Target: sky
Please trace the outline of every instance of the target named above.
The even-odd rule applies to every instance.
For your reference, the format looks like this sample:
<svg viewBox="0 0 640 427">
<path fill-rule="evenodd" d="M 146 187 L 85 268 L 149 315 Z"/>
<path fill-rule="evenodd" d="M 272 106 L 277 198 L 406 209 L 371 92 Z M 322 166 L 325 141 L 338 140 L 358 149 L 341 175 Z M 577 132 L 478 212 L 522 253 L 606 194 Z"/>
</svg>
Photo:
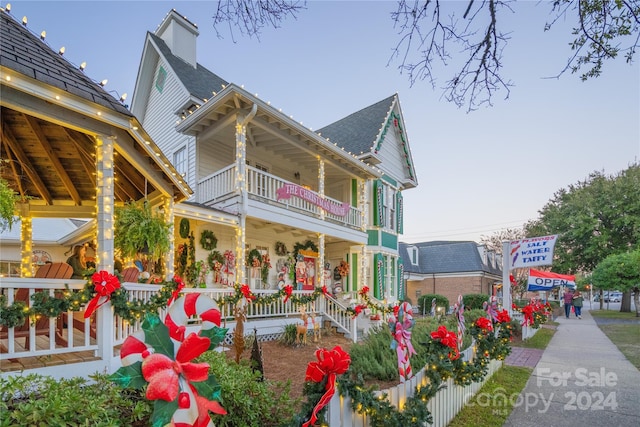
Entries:
<svg viewBox="0 0 640 427">
<path fill-rule="evenodd" d="M 280 28 L 265 28 L 259 39 L 244 37 L 235 31 L 233 38 L 223 26 L 219 37 L 213 27 L 214 1 L 11 1 L 11 14 L 19 20 L 27 16 L 27 27 L 37 34 L 46 31 L 46 42 L 56 51 L 64 45 L 66 59 L 74 64 L 87 63 L 85 73 L 95 81 L 109 80 L 105 88 L 118 98 L 125 92 L 131 101 L 146 32 L 155 30 L 172 7 L 199 27 L 197 61 L 224 79 L 242 86 L 311 129 L 318 129 L 396 93 L 399 97 L 419 186 L 404 192 L 404 233 L 401 240 L 409 243 L 439 240 L 480 240 L 506 228 L 517 228 L 536 217 L 555 192 L 585 179 L 595 170 L 614 175 L 640 160 L 640 69 L 637 62 L 629 66 L 622 58 L 605 63 L 602 77 L 583 82 L 574 73 L 557 77 L 570 55 L 571 22 L 561 22 L 545 33 L 542 28 L 549 19 L 550 4 L 524 0 L 512 5 L 513 12 L 502 12 L 497 18 L 510 38 L 503 54 L 503 76 L 514 84 L 507 100 L 505 91 L 496 94 L 492 106 L 470 112 L 445 101 L 440 88 L 454 71 L 451 67 L 439 69 L 437 88 L 422 80 L 411 85 L 406 74 L 399 73 L 399 61 L 389 60 L 399 38 L 391 17 L 396 1 L 307 1 L 305 10 L 281 23 Z M 461 13 L 467 2 L 444 2 L 449 12 Z"/>
</svg>

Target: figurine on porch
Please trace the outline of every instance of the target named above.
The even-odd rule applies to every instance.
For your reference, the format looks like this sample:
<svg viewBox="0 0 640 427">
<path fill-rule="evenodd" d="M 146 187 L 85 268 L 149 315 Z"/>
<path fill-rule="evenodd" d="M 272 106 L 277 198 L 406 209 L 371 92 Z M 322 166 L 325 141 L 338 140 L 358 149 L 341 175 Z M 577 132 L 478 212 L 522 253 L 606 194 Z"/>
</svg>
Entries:
<svg viewBox="0 0 640 427">
<path fill-rule="evenodd" d="M 303 286 L 306 282 L 307 272 L 307 266 L 302 255 L 298 255 L 297 260 L 295 266 L 296 278 L 297 290 L 302 290 Z"/>
</svg>

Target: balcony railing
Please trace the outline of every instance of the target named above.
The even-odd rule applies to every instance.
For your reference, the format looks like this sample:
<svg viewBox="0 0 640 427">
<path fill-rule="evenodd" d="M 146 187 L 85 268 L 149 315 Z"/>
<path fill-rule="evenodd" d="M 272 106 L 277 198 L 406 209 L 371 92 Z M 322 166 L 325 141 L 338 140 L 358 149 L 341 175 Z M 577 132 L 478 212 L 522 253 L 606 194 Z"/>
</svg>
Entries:
<svg viewBox="0 0 640 427">
<path fill-rule="evenodd" d="M 279 199 L 276 192 L 287 184 L 294 184 L 276 176 L 247 165 L 247 187 L 249 196 L 258 200 L 262 200 L 272 205 L 278 206 L 318 218 L 322 216 L 322 208 L 302 198 L 293 196 L 287 199 Z M 226 200 L 234 194 L 236 185 L 236 166 L 231 165 L 201 180 L 197 187 L 199 203 L 214 206 L 220 201 Z M 346 215 L 342 216 L 324 211 L 324 218 L 336 223 L 355 228 L 360 228 L 362 223 L 362 211 L 350 205 Z M 343 202 L 327 197 L 322 198 L 329 203 L 340 206 Z"/>
</svg>

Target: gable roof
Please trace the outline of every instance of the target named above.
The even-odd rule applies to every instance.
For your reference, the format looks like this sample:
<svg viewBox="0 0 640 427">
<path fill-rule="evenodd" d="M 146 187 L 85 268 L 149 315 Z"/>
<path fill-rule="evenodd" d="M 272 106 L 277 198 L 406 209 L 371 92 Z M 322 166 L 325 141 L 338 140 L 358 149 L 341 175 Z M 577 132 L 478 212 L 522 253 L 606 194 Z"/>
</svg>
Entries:
<svg viewBox="0 0 640 427">
<path fill-rule="evenodd" d="M 222 90 L 224 86 L 228 85 L 228 82 L 198 63 L 196 68 L 195 68 L 180 58 L 172 54 L 170 49 L 163 39 L 148 31 L 148 37 L 154 42 L 161 54 L 171 67 L 190 95 L 195 96 L 201 99 L 208 99 L 212 97 L 212 92 L 218 92 Z"/>
<path fill-rule="evenodd" d="M 483 262 L 479 249 L 479 245 L 475 242 L 471 241 L 433 241 L 409 244 L 401 242 L 399 244 L 399 254 L 403 261 L 404 271 L 408 273 L 427 274 L 459 273 L 470 272 L 485 272 L 490 274 L 501 275 L 502 271 L 500 263 L 496 263 L 495 267 L 488 263 Z M 408 250 L 411 247 L 418 247 L 418 265 L 411 264 L 411 257 Z"/>
<path fill-rule="evenodd" d="M 112 141 L 116 155 L 113 169 L 116 176 L 114 191 L 116 201 L 138 200 L 147 194 L 162 193 L 173 196 L 178 202 L 190 194 L 191 190 L 156 146 L 130 111 L 74 65 L 70 63 L 22 24 L 18 22 L 4 10 L 0 8 L 0 67 L 2 94 L 0 100 L 2 127 L 1 157 L 8 160 L 9 165 L 1 170 L 2 176 L 14 190 L 29 201 L 32 216 L 47 216 L 73 206 L 75 212 L 66 216 L 92 216 L 94 212 L 96 185 L 95 157 L 97 140 Z M 32 208 L 37 205 L 41 211 L 38 215 Z"/>
<path fill-rule="evenodd" d="M 365 162 L 376 165 L 381 161 L 378 155 L 390 124 L 397 121 L 397 126 L 400 133 L 401 155 L 399 161 L 403 162 L 402 167 L 406 173 L 405 177 L 392 176 L 393 179 L 398 179 L 403 183 L 405 188 L 415 187 L 417 183 L 412 157 L 406 136 L 404 122 L 399 105 L 398 95 L 397 93 L 378 102 L 349 115 L 348 116 L 318 130 L 317 132 L 348 152 L 352 153 Z"/>
</svg>

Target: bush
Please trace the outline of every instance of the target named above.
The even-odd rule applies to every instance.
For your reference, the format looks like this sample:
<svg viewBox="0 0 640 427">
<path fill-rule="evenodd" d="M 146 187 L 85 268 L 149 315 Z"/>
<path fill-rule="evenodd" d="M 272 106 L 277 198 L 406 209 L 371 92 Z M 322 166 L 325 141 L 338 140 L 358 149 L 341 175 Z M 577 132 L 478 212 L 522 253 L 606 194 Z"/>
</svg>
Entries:
<svg viewBox="0 0 640 427">
<path fill-rule="evenodd" d="M 295 346 L 297 338 L 297 325 L 292 323 L 293 324 L 288 324 L 283 328 L 283 332 L 282 336 L 278 340 L 280 344 L 288 346 Z"/>
<path fill-rule="evenodd" d="M 242 360 L 240 364 L 230 363 L 225 354 L 214 351 L 208 351 L 198 358 L 198 362 L 205 362 L 210 364 L 210 371 L 216 378 L 221 387 L 222 406 L 227 411 L 227 415 L 210 415 L 216 427 L 235 426 L 257 427 L 278 426 L 282 420 L 292 418 L 299 402 L 290 396 L 290 382 L 259 381 L 260 373 L 254 372 L 246 360 Z"/>
<path fill-rule="evenodd" d="M 463 296 L 463 303 L 465 308 L 474 309 L 483 309 L 483 303 L 489 301 L 489 295 L 481 294 L 468 294 Z"/>
<path fill-rule="evenodd" d="M 0 406 L 1 419 L 0 426 L 67 426 L 80 425 L 103 426 L 147 426 L 152 412 L 152 403 L 146 400 L 143 391 L 122 389 L 103 375 L 91 376 L 92 381 L 84 378 L 61 379 L 35 374 L 28 375 L 5 378 L 0 378 L 1 401 Z"/>
<path fill-rule="evenodd" d="M 445 296 L 437 294 L 426 294 L 419 297 L 418 302 L 418 308 L 421 313 L 429 313 L 431 309 L 432 299 L 435 298 L 436 300 L 436 307 L 443 307 L 445 314 L 449 308 L 449 300 Z"/>
</svg>

